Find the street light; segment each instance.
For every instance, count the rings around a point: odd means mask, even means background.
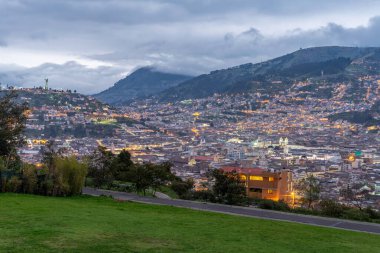
[[[292,199],[292,207],[294,210],[295,200],[295,195],[294,190],[292,193],[291,191]]]

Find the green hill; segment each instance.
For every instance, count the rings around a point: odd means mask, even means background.
[[[224,252],[279,252],[283,253],[310,252],[356,252],[378,252],[380,237],[377,235],[284,222],[265,220],[206,212],[165,206],[161,206],[115,201],[111,199],[90,197],[57,198],[27,195],[0,194],[0,252],[92,252]]]
[[[330,47],[318,47],[303,49],[294,52],[271,60],[255,64],[250,63],[225,69],[213,71],[208,74],[201,75],[181,83],[160,93],[157,97],[163,101],[179,100],[211,96],[215,93],[228,93],[259,92],[266,95],[273,95],[282,92],[287,92],[295,81],[303,81],[307,79],[317,82],[321,79],[328,81],[339,82],[353,80],[360,76],[368,74],[380,74],[380,48],[371,47],[365,48],[328,46]],[[321,91],[323,93],[315,92],[317,97],[329,97],[331,92]],[[323,81],[316,88],[320,86],[325,86]]]

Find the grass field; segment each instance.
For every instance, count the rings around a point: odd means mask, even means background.
[[[248,252],[301,252],[305,253],[316,252],[356,252],[380,252],[380,236],[370,234],[296,224],[292,223],[271,221],[184,209],[165,206],[158,206],[126,202],[118,202],[111,199],[90,197],[58,198],[26,195],[6,194],[0,194],[0,252],[134,252],[235,252],[239,253]]]

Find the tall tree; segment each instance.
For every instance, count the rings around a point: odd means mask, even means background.
[[[8,157],[16,155],[16,148],[20,146],[24,143],[24,139],[22,134],[25,128],[25,124],[27,117],[27,104],[21,104],[16,102],[17,94],[13,91],[11,92],[5,93],[5,95],[0,98],[0,157]]]
[[[321,189],[319,180],[315,177],[312,175],[308,175],[307,177],[300,180],[296,186],[297,191],[299,191],[302,197],[301,200],[303,203],[307,204],[308,209],[309,208],[311,207],[313,203],[317,202],[320,198],[320,193]]]
[[[116,180],[127,181],[128,181],[129,170],[131,169],[133,165],[133,161],[131,160],[131,156],[129,152],[125,150],[122,150],[113,161],[111,167],[112,168],[112,172]]]
[[[225,172],[216,169],[211,172],[211,177],[214,182],[212,189],[212,191],[215,196],[217,202],[233,205],[242,205],[246,203],[247,198],[246,193],[246,189],[243,182],[241,181],[238,173],[234,172]]]
[[[133,185],[136,191],[138,192],[142,192],[145,196],[146,194],[146,190],[153,185],[153,172],[149,164],[137,164],[130,169],[128,175],[129,180]]]
[[[162,186],[167,184],[171,181],[175,179],[175,175],[171,173],[171,168],[172,164],[168,162],[163,162],[165,163],[155,165],[151,164],[149,168],[152,170],[152,177],[153,179],[152,184],[153,194]]]
[[[112,166],[115,156],[112,152],[108,151],[107,151],[105,147],[99,146],[89,158],[88,168],[88,172],[89,176],[93,178],[95,186],[99,187],[103,185],[111,184],[114,179],[114,177],[112,171]]]

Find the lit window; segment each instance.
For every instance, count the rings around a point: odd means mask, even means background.
[[[272,189],[268,189],[267,192],[269,194],[273,194],[273,190]]]
[[[274,177],[269,177],[269,181],[272,182],[274,181]]]
[[[244,175],[240,175],[240,179],[242,180],[246,180],[246,176]]]
[[[251,176],[249,177],[251,181],[263,181],[263,177],[259,176]]]

